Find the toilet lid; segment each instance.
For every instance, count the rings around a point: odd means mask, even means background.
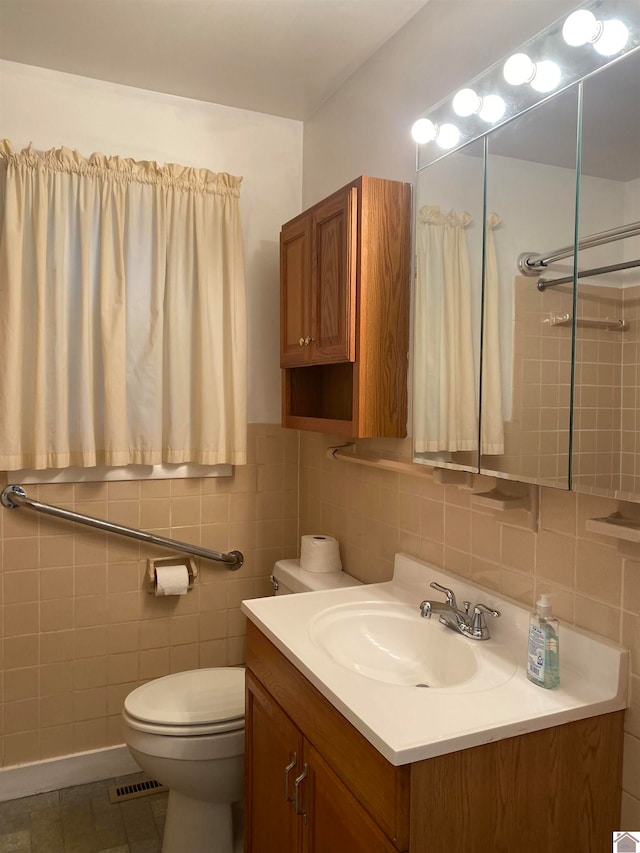
[[[239,667],[226,667],[185,671],[156,679],[141,686],[130,693],[124,701],[124,709],[128,715],[144,722],[162,726],[193,726],[239,720],[241,726],[244,716],[244,669]]]

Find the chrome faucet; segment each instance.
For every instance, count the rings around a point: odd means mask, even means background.
[[[446,602],[426,600],[422,601],[419,608],[422,617],[429,619],[433,613],[440,613],[439,621],[444,625],[472,639],[485,640],[490,638],[490,632],[485,619],[485,612],[497,619],[501,615],[499,611],[493,609],[480,602],[475,605],[472,613],[470,613],[471,601],[463,601],[464,610],[460,610],[457,606],[455,595],[453,591],[435,582],[431,582],[430,587],[446,595]]]

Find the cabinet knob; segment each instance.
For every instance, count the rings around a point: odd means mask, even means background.
[[[306,341],[305,338],[301,337],[298,342],[300,347],[304,346],[306,345]]]

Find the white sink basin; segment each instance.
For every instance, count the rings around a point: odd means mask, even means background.
[[[319,613],[309,624],[309,635],[314,644],[341,666],[372,679],[392,684],[426,688],[444,688],[458,686],[470,681],[478,674],[479,660],[471,641],[440,624],[438,618],[426,619],[420,616],[417,606],[413,607],[400,603],[378,602],[364,602],[334,606]]]
[[[561,627],[561,682],[555,690],[544,690],[526,680],[526,662],[529,614],[526,609],[409,555],[396,554],[393,580],[382,583],[243,601],[242,611],[301,672],[393,765],[397,766],[625,708],[629,653],[564,623]],[[503,614],[490,622],[491,638],[485,641],[471,640],[442,625],[435,614],[428,620],[421,617],[417,608],[434,581],[455,591],[458,600],[481,601]],[[430,690],[415,687],[421,683],[431,684]]]

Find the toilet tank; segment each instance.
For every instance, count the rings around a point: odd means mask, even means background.
[[[276,595],[323,590],[359,585],[360,581],[343,571],[327,573],[310,572],[302,569],[299,560],[295,559],[276,561],[271,579]]]

